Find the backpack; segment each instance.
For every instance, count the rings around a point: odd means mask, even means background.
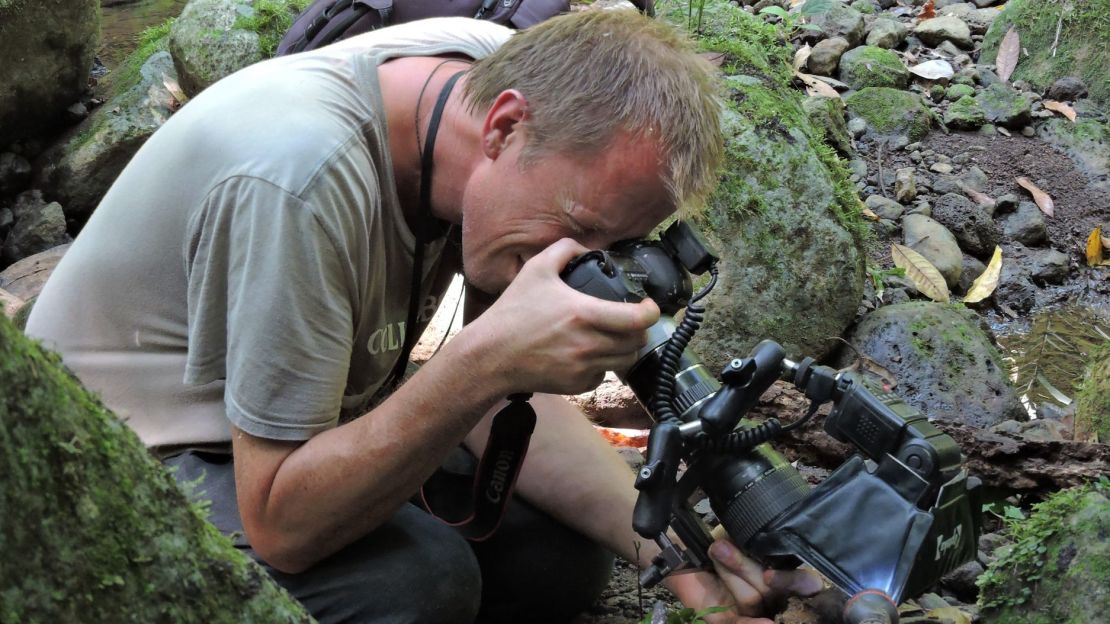
[[[396,0],[314,0],[295,20],[280,42],[276,52],[278,56],[319,48],[338,40],[386,26],[432,17],[451,16],[471,17],[490,21],[517,29],[525,28],[555,15],[569,11],[569,0]]]

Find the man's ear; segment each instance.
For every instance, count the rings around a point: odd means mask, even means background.
[[[492,160],[497,158],[514,141],[523,140],[521,121],[525,120],[528,114],[528,106],[526,98],[518,90],[510,89],[501,92],[494,101],[486,115],[482,129],[482,150],[485,156]]]

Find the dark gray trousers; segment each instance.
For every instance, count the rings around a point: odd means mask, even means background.
[[[270,567],[256,557],[245,537],[237,507],[231,456],[191,451],[165,461],[191,498],[210,503],[209,520],[257,562],[311,612],[321,624],[369,622],[387,624],[430,624],[526,622],[565,622],[592,604],[607,586],[614,556],[591,541],[524,502],[514,498],[495,536],[481,543],[470,543],[451,528],[412,504],[404,504],[388,523],[301,574],[285,574]],[[460,449],[440,472],[457,479],[460,471],[473,470],[474,458]]]

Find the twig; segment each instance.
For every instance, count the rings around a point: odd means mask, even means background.
[[[878,176],[878,180],[880,191],[883,197],[889,199],[885,186],[883,165],[883,161],[885,150],[887,144],[885,140],[879,142],[879,152],[877,158]]]
[[[1052,45],[1051,51],[1051,55],[1054,59],[1056,57],[1057,47],[1061,32],[1064,13],[1063,7],[1061,7],[1060,14],[1056,28],[1055,36],[1054,41]]]

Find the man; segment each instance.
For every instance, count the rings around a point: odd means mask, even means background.
[[[653,303],[617,304],[576,293],[558,278],[566,263],[585,250],[644,235],[681,206],[693,205],[711,189],[721,150],[712,72],[671,29],[630,11],[565,15],[516,35],[486,22],[446,19],[410,23],[353,38],[330,47],[254,65],[214,85],[183,108],[145,144],[111,189],[43,291],[27,329],[61,351],[66,362],[177,469],[182,482],[199,475],[220,529],[246,532],[237,540],[322,621],[442,622],[483,621],[538,621],[582,609],[598,592],[595,581],[572,597],[544,594],[608,564],[574,544],[584,534],[630,560],[650,561],[654,544],[638,549],[630,521],[635,494],[630,471],[561,395],[596,387],[605,371],[627,369],[659,313]],[[534,506],[508,515],[502,535],[471,550],[457,534],[407,502],[461,443],[480,456],[487,438],[490,416],[505,396],[532,391],[538,422],[516,492]],[[401,355],[410,291],[415,281],[426,321],[458,265],[451,259],[457,242],[469,293],[489,302],[432,360],[375,406],[372,400]],[[812,576],[764,572],[722,540],[713,547],[718,572],[674,577],[669,586],[690,607],[735,606],[718,621],[747,621],[777,589],[814,590]],[[561,537],[519,535],[543,523],[574,529]],[[549,551],[531,554],[531,542],[549,543]],[[413,266],[422,251],[424,262],[413,281]],[[418,251],[418,231],[430,234]]]

